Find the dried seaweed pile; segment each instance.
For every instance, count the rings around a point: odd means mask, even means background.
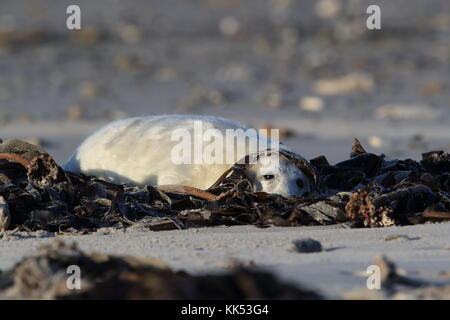
[[[261,226],[277,225],[286,226],[344,223],[353,227],[375,227],[423,223],[450,219],[450,155],[441,151],[423,154],[423,161],[403,160],[386,160],[383,156],[367,153],[355,139],[350,159],[331,166],[324,156],[311,160],[319,176],[320,183],[317,192],[303,198],[295,197],[287,199],[282,197],[259,192],[252,192],[250,183],[238,165],[207,191],[183,187],[158,187],[148,186],[141,188],[112,184],[96,178],[64,171],[45,151],[33,145],[17,140],[8,140],[0,145],[0,230],[16,229],[28,231],[43,230],[54,232],[83,232],[105,227],[143,226],[155,231],[204,226],[250,224]]]
[[[67,244],[61,241],[55,240],[50,245],[38,249],[37,255],[22,259],[14,268],[0,274],[0,298],[17,299],[320,299],[321,296],[307,289],[303,289],[282,283],[269,273],[252,270],[237,266],[229,273],[221,275],[213,275],[191,276],[183,272],[173,272],[162,261],[151,258],[137,258],[125,256],[115,256],[97,253],[87,254],[78,249],[76,245]],[[68,276],[67,271],[69,266],[77,265],[82,271],[80,287],[67,286]]]

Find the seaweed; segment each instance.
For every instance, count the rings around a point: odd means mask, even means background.
[[[6,149],[0,143],[0,151],[19,151],[0,153],[0,231],[11,230],[33,231],[40,230],[63,233],[89,232],[104,227],[117,227],[142,226],[154,231],[225,225],[236,225],[251,224],[257,227],[344,224],[351,227],[380,227],[450,220],[450,155],[441,151],[424,153],[422,161],[389,159],[382,155],[367,153],[356,138],[349,159],[333,165],[323,156],[307,161],[295,158],[293,154],[283,154],[308,173],[314,181],[315,191],[305,196],[290,198],[254,191],[249,179],[245,175],[245,163],[235,165],[226,172],[207,191],[185,186],[147,186],[143,188],[114,184],[95,177],[63,170],[48,153],[32,145],[13,139],[18,147],[8,140]],[[31,158],[22,157],[31,154]]]
[[[5,299],[166,299],[322,299],[321,295],[309,289],[295,286],[281,282],[270,273],[247,267],[237,264],[233,266],[231,271],[221,275],[203,275],[193,276],[183,272],[174,272],[161,260],[149,257],[141,258],[129,256],[119,256],[96,253],[85,253],[79,249],[75,243],[67,243],[60,240],[54,240],[49,245],[39,248],[37,254],[22,259],[11,269],[0,274],[0,298]],[[68,278],[67,271],[70,266],[76,266],[82,270],[82,279],[78,290],[71,290],[67,284]]]

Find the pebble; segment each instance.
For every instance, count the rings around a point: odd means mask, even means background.
[[[134,25],[122,25],[118,30],[118,34],[121,40],[126,43],[129,44],[135,44],[140,42],[142,38],[141,32],[139,28]]]
[[[333,95],[346,94],[358,92],[364,92],[369,93],[373,91],[375,84],[373,78],[369,75],[361,73],[351,73],[341,77],[337,78],[321,79],[315,82],[314,87],[315,92],[319,94],[328,95]]]
[[[235,18],[231,16],[229,16],[221,19],[219,23],[219,28],[222,34],[226,36],[233,36],[237,35],[241,28],[241,25],[239,21]]]
[[[321,0],[319,1],[318,1],[315,8],[317,14],[320,18],[327,19],[336,17],[340,12],[341,10],[341,4],[339,0]]]
[[[299,105],[300,109],[305,111],[312,112],[319,112],[323,111],[324,107],[324,101],[320,97],[314,96],[307,96],[300,98],[299,103]]]
[[[380,137],[376,136],[370,136],[368,139],[368,143],[371,147],[378,148],[382,147],[384,143],[383,144],[383,140]]]
[[[295,240],[292,242],[294,246],[294,250],[301,253],[306,253],[321,252],[322,250],[322,246],[320,242],[316,240],[309,238],[305,238],[303,239]]]
[[[84,114],[83,108],[81,106],[77,105],[73,105],[69,107],[68,107],[66,111],[66,115],[68,119],[73,120],[79,120],[83,118]]]
[[[83,97],[91,99],[96,97],[99,95],[99,91],[98,87],[90,82],[84,82],[83,84],[82,82],[80,89],[80,93]]]

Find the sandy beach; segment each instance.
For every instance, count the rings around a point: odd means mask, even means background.
[[[260,229],[250,226],[242,226],[192,229],[177,231],[150,232],[146,230],[100,230],[94,234],[79,236],[59,236],[64,240],[70,242],[75,241],[85,252],[99,252],[113,254],[156,257],[164,261],[174,270],[180,270],[195,274],[214,274],[228,272],[234,261],[247,265],[254,265],[261,269],[274,272],[276,276],[289,283],[313,289],[331,299],[380,299],[387,298],[382,291],[368,289],[366,284],[369,274],[365,271],[380,255],[385,255],[402,270],[402,274],[414,279],[423,281],[429,285],[450,285],[448,271],[450,267],[450,243],[448,236],[450,223],[374,229],[346,229],[338,226],[318,227],[275,227]],[[0,241],[1,269],[7,269],[26,256],[33,255],[37,248],[54,240],[53,235],[44,232],[39,235],[11,234]],[[311,238],[321,242],[324,251],[315,253],[300,253],[292,251],[292,240]],[[419,298],[412,290],[407,288],[394,298]]]
[[[448,24],[450,15],[447,1],[370,1],[381,5],[383,12],[383,29],[374,34],[364,28],[368,1],[321,1],[325,8],[319,8],[315,1],[302,1],[302,5],[289,1],[137,1],[129,4],[117,1],[104,1],[109,9],[96,2],[78,1],[83,11],[83,29],[75,34],[64,27],[66,1],[48,2],[49,9],[45,11],[30,1],[7,1],[0,4],[0,139],[17,138],[41,145],[53,156],[58,164],[63,164],[86,137],[108,122],[125,117],[152,114],[205,114],[225,117],[255,128],[269,127],[283,129],[288,133],[280,139],[308,159],[324,155],[333,164],[348,158],[354,136],[359,138],[367,151],[392,158],[421,160],[421,153],[434,150],[450,151],[450,118]],[[434,285],[450,285],[450,223],[366,229],[347,229],[340,225],[305,227],[273,227],[261,229],[251,226],[218,227],[156,232],[136,228],[120,229],[101,229],[91,234],[76,236],[57,235],[47,232],[32,233],[7,231],[0,241],[0,269],[5,270],[55,238],[77,242],[84,251],[156,257],[166,262],[171,268],[197,274],[226,272],[233,261],[272,271],[278,277],[290,283],[309,287],[332,299],[380,299],[425,298],[409,287],[389,297],[384,291],[366,289],[367,267],[383,254],[398,266],[402,275]],[[292,252],[292,240],[311,238],[321,242],[324,251],[310,254]]]

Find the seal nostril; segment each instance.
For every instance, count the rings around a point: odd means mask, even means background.
[[[299,188],[304,188],[304,183],[302,179],[297,179],[296,181],[296,185],[297,184]]]

